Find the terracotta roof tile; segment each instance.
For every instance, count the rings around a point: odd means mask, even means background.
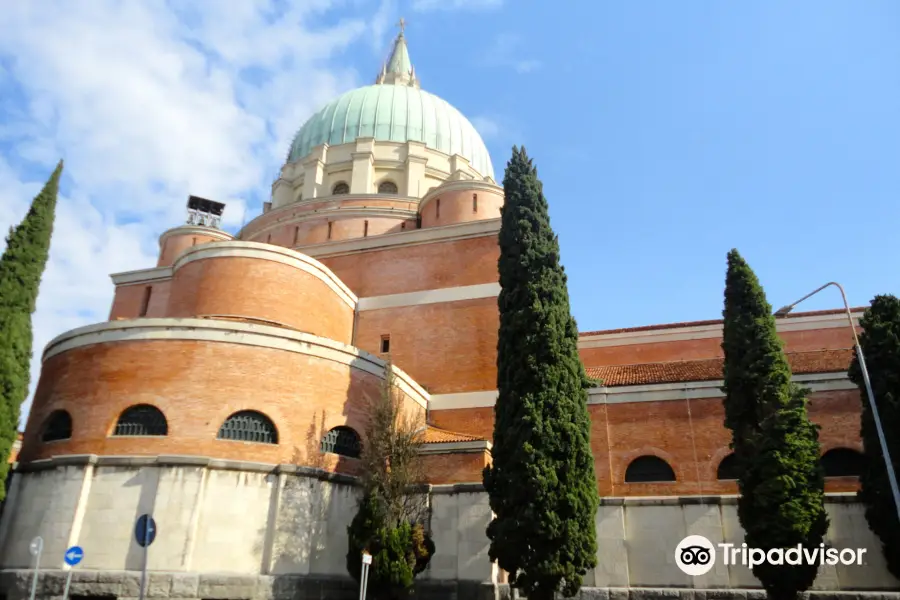
[[[484,439],[479,437],[470,435],[446,430],[431,426],[427,427],[424,443],[449,443],[456,442],[481,441]]]
[[[642,326],[592,331],[580,332],[578,336],[588,336],[619,333],[637,332],[703,326],[722,324],[723,320],[719,319],[717,320],[707,320]],[[830,309],[826,310],[792,313],[782,317],[777,318],[781,320],[804,317],[837,314],[844,313],[846,309]],[[850,310],[855,313],[864,311],[867,307],[857,307]]]
[[[603,381],[605,385],[610,387],[621,386],[720,380],[722,376],[723,358],[625,365],[590,367],[586,369],[589,376]],[[854,352],[851,348],[787,353],[793,374],[806,374],[847,371]]]

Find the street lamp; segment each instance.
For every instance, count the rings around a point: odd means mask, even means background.
[[[829,282],[793,303],[780,308],[774,313],[776,317],[782,317],[791,312],[795,306],[828,287],[833,286],[838,288],[842,296],[846,313],[853,335],[856,353],[861,371],[885,463],[898,518],[900,521],[900,493],[891,459],[882,426],[863,353],[844,289],[838,282]]]

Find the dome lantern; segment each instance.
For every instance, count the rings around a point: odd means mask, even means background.
[[[400,31],[394,41],[390,56],[383,64],[374,84],[352,90],[345,93],[319,110],[303,124],[294,137],[287,158],[287,164],[302,161],[311,155],[315,148],[322,146],[332,147],[352,143],[364,138],[372,139],[377,143],[384,142],[424,144],[427,149],[447,156],[440,161],[448,161],[457,155],[466,161],[476,179],[493,178],[493,168],[486,146],[474,126],[455,108],[444,100],[421,89],[419,80],[411,61],[404,30],[406,24],[401,18]],[[407,186],[407,194],[416,195],[414,188]]]

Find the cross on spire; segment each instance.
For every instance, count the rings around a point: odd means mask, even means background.
[[[401,17],[399,20],[398,25],[400,32],[401,36],[403,34],[405,29],[406,23],[405,19]]]

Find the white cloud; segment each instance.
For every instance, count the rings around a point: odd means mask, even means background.
[[[483,115],[479,115],[471,118],[470,121],[477,131],[485,141],[496,138],[500,134],[501,130],[499,123],[495,118]]]
[[[421,12],[436,10],[484,10],[497,9],[503,5],[503,0],[412,0],[412,6],[413,10]]]
[[[522,75],[536,70],[542,66],[542,62],[536,59],[523,57],[521,49],[523,41],[520,36],[512,34],[500,34],[494,40],[492,45],[485,54],[488,58],[488,64],[497,67],[511,68]]]
[[[72,12],[64,2],[8,3],[0,23],[0,101],[5,115],[0,127],[0,230],[18,222],[60,156],[66,163],[49,264],[44,277],[35,318],[35,357],[32,372],[36,382],[42,349],[51,338],[68,329],[107,318],[113,292],[108,273],[154,266],[158,234],[182,221],[185,199],[192,193],[227,202],[226,227],[239,226],[250,201],[255,212],[268,192],[296,128],[319,105],[359,82],[356,73],[332,64],[335,54],[372,32],[373,26],[365,17],[333,21],[330,0],[306,0],[282,11],[274,0],[235,3],[225,12],[215,3],[177,3],[95,0]]]

